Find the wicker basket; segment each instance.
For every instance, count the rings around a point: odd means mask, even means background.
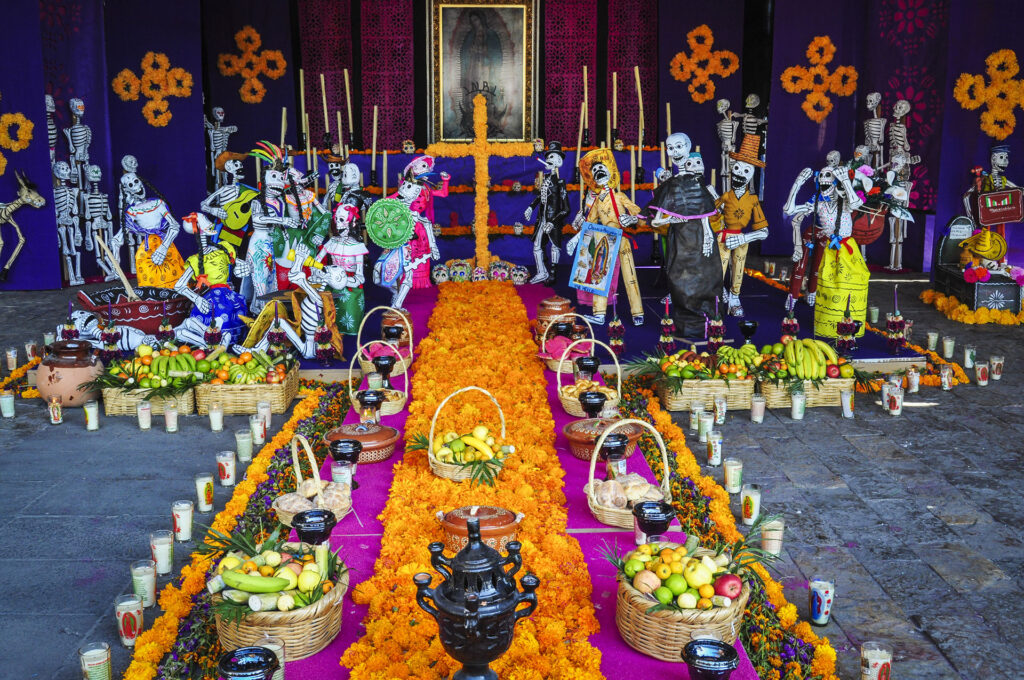
[[[298,454],[298,446],[299,442],[304,449],[310,463],[312,472],[312,478],[317,482],[317,491],[316,496],[319,502],[318,507],[323,507],[323,499],[320,489],[322,483],[315,457],[305,437],[301,435],[295,435],[291,442],[291,448],[292,462],[296,480],[296,489],[304,480]],[[281,509],[278,504],[280,497],[273,501],[271,508],[277,513],[279,521],[290,528],[295,514]],[[332,509],[336,517],[339,521],[351,511],[351,504],[349,509],[340,515]]]
[[[702,402],[705,409],[712,409],[716,396],[726,396],[728,410],[744,410],[750,408],[755,384],[754,380],[727,380],[718,379],[704,380],[696,379],[692,380],[684,380],[681,391],[675,392],[662,383],[656,388],[659,399],[667,411],[689,411],[692,402]]]
[[[292,661],[309,657],[323,650],[338,635],[341,626],[344,600],[349,584],[349,574],[346,570],[335,585],[326,595],[309,606],[285,612],[275,611],[251,612],[237,624],[223,620],[220,615],[215,615],[218,635],[222,648],[230,650],[254,645],[263,636],[279,637],[285,642],[286,660]],[[214,596],[214,601],[220,601],[220,594]]]
[[[745,583],[739,597],[733,600],[729,607],[700,610],[663,610],[651,613],[646,611],[659,603],[652,597],[641,593],[633,587],[620,572],[617,576],[618,590],[616,605],[616,625],[623,640],[631,647],[647,655],[663,661],[682,663],[681,650],[692,638],[692,634],[699,630],[708,630],[717,634],[724,643],[733,644],[739,634],[741,621],[750,593],[750,587]],[[694,555],[713,555],[712,551],[700,548]],[[658,543],[673,548],[678,544]]]
[[[472,478],[472,472],[469,467],[457,464],[443,462],[437,459],[432,450],[438,416],[447,402],[460,393],[471,391],[479,391],[486,395],[496,407],[499,415],[501,427],[501,436],[503,440],[506,435],[506,425],[504,413],[496,398],[488,391],[476,386],[467,386],[451,393],[439,404],[432,418],[428,441],[428,462],[433,473],[438,476],[458,482]]]
[[[856,380],[852,378],[829,378],[818,384],[808,380],[804,380],[803,391],[806,396],[806,407],[841,406],[841,392],[845,390],[854,390]],[[790,408],[792,404],[791,393],[788,385],[776,385],[769,383],[762,383],[761,390],[766,399],[766,408]]]
[[[280,383],[243,385],[231,384],[218,385],[202,384],[195,387],[196,406],[200,415],[207,415],[211,404],[220,403],[225,414],[255,414],[258,401],[266,401],[270,403],[272,413],[285,413],[297,395],[299,388],[299,368],[297,362]]]
[[[650,431],[654,436],[662,454],[664,474],[661,484],[661,488],[665,499],[670,499],[667,450],[661,435],[650,423],[635,419],[624,419],[615,423],[606,429],[597,440],[590,459],[589,480],[586,489],[588,505],[593,516],[599,521],[607,525],[630,529],[634,527],[632,510],[621,508],[612,508],[599,505],[596,501],[594,494],[595,471],[598,454],[608,435],[626,424],[632,424],[640,426]]]
[[[390,344],[380,340],[372,340],[363,345],[357,345],[357,349],[350,363],[348,378],[350,389],[350,400],[351,406],[357,413],[359,409],[356,397],[357,392],[353,388],[354,380],[353,375],[354,361],[356,357],[360,357],[364,348],[374,344],[380,344],[394,352],[398,357],[395,366],[396,371],[401,361],[401,357],[396,349]],[[403,369],[400,374],[392,373],[392,377],[403,376],[405,383],[404,390],[389,390],[397,393],[401,396],[396,400],[386,400],[381,406],[380,415],[387,416],[398,414],[404,409],[408,399],[408,373]],[[370,372],[376,368],[370,363]]]
[[[566,396],[562,391],[562,384],[561,377],[563,364],[566,360],[570,350],[576,345],[585,342],[590,342],[593,346],[600,346],[607,350],[614,362],[617,376],[616,389],[616,397],[607,399],[603,408],[609,411],[617,410],[621,395],[622,371],[615,352],[606,344],[595,339],[590,340],[577,340],[567,346],[556,368],[557,382],[557,393],[563,408],[569,415],[581,418],[588,417],[578,398]],[[571,367],[573,362],[569,362]]]
[[[127,390],[116,388],[103,388],[102,393],[105,415],[109,416],[128,415],[135,416],[137,412],[137,406],[148,391],[143,389]],[[154,397],[149,400],[152,414],[163,414],[164,405],[175,400],[179,415],[189,415],[195,412],[195,396],[193,388],[173,398]]]
[[[541,336],[541,342],[540,353],[543,354],[547,353],[546,346],[547,337],[553,324],[559,320],[571,317],[577,317],[583,320],[589,331],[591,340],[595,340],[595,335],[591,324],[588,319],[582,315],[574,313],[566,313],[558,316],[550,320],[544,330]],[[551,358],[543,358],[549,370],[557,372],[563,371],[569,373],[573,373],[573,362],[569,363],[567,369],[562,365],[562,361]]]
[[[375,371],[376,369],[372,362],[362,356],[361,334],[367,319],[375,312],[379,310],[391,310],[400,316],[408,333],[408,341],[409,355],[403,358],[398,352],[398,359],[392,371],[392,376],[396,377],[406,372],[413,362],[413,333],[412,326],[403,312],[391,307],[382,305],[373,308],[364,314],[356,334],[356,343],[357,349],[356,354],[363,374]]]

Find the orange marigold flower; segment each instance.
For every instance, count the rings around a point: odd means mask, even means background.
[[[7,113],[0,115],[0,146],[14,152],[23,150],[28,147],[33,137],[34,123],[21,112]],[[10,131],[13,126],[17,126],[17,133],[12,136]]]
[[[1016,118],[1012,110],[1002,109],[990,109],[981,114],[981,129],[989,136],[998,140],[1004,140],[1014,131],[1016,123]]]
[[[282,77],[286,73],[287,63],[281,50],[265,50],[262,52],[263,66],[263,72],[268,78],[275,79]]]
[[[190,97],[193,84],[193,78],[191,73],[179,67],[168,70],[166,81],[167,92],[169,96],[182,97]]]
[[[857,86],[858,74],[855,68],[851,66],[840,66],[835,69],[830,78],[829,88],[834,93],[840,96],[849,96],[855,91]]]
[[[234,39],[239,50],[243,52],[251,52],[259,49],[262,43],[260,34],[250,25],[246,25],[235,34]]]
[[[831,99],[822,92],[813,91],[808,93],[801,107],[805,113],[812,121],[820,123],[831,113],[833,106]]]
[[[969,110],[973,110],[978,108],[985,103],[987,92],[984,76],[962,73],[957,80],[954,89],[954,97],[960,104],[962,108]]]
[[[143,72],[152,71],[166,71],[170,66],[169,59],[165,53],[158,53],[150,51],[145,54],[141,61],[140,66]]]
[[[739,57],[735,53],[725,50],[718,50],[712,54],[708,69],[709,73],[718,75],[724,78],[730,76],[738,70],[739,66]]]
[[[822,65],[816,65],[808,69],[808,76],[811,90],[819,92],[826,92],[830,86],[830,75],[827,68]]]
[[[248,103],[258,103],[262,101],[266,93],[266,88],[259,79],[251,78],[244,81],[239,91],[242,101]]]
[[[167,100],[163,99],[150,99],[143,107],[142,111],[143,115],[149,124],[155,127],[163,127],[167,125],[172,117]]]
[[[140,92],[140,82],[138,77],[129,69],[122,69],[112,81],[112,88],[122,101],[133,101],[138,100]]]
[[[818,65],[822,65],[830,63],[835,55],[836,49],[829,36],[816,36],[810,43],[806,51],[806,57],[811,64]]]
[[[713,33],[710,27],[706,24],[702,24],[688,32],[686,37],[688,45],[694,54],[701,53],[709,53],[714,40]]]
[[[151,100],[157,99],[161,99],[167,95],[167,71],[161,70],[156,71],[148,70],[143,72],[141,80],[141,92],[144,97]]]
[[[693,70],[693,64],[688,55],[683,52],[679,52],[673,58],[670,63],[670,73],[677,81],[686,81],[691,77]]]
[[[803,66],[798,65],[788,67],[784,70],[780,78],[783,89],[788,93],[795,94],[807,90],[811,88],[811,81],[810,74],[807,68]]]
[[[714,98],[715,90],[715,85],[713,81],[704,74],[699,77],[692,79],[688,87],[692,100],[697,103],[702,103],[710,100]]]
[[[234,54],[228,53],[222,53],[218,55],[217,63],[219,72],[224,76],[230,76],[237,75],[239,72],[238,58]]]
[[[1019,73],[1019,66],[1016,53],[1010,49],[1001,49],[989,55],[986,59],[986,72],[993,81],[1001,81],[1014,78]]]

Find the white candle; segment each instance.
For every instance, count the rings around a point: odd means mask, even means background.
[[[110,680],[112,674],[110,645],[103,642],[87,644],[78,649],[81,670],[85,680]]]
[[[893,416],[898,416],[902,414],[904,395],[904,390],[899,387],[892,387],[889,392],[888,401],[888,412]]]
[[[236,451],[238,461],[243,462],[251,461],[253,454],[253,435],[251,429],[244,429],[235,431]]]
[[[122,646],[130,648],[134,647],[136,639],[143,626],[143,606],[141,598],[136,594],[118,596],[115,600],[115,619]]]
[[[743,462],[734,458],[729,458],[724,460],[723,464],[724,484],[723,484],[726,491],[731,494],[739,493],[741,491],[742,483]]]
[[[727,410],[727,400],[725,396],[715,396],[713,405],[714,409],[714,421],[716,425],[720,425],[724,424]]]
[[[721,464],[722,446],[722,432],[710,432],[708,435],[707,447],[708,465],[716,467]]]
[[[37,356],[37,351],[38,345],[35,340],[30,340],[25,343],[26,360],[29,360]]]
[[[761,528],[761,536],[760,540],[762,549],[771,554],[777,556],[781,555],[783,541],[784,527],[784,521],[781,517],[764,523]]]
[[[978,386],[987,386],[989,382],[990,363],[986,361],[975,363],[976,377],[976,382]]]
[[[223,420],[224,416],[223,407],[218,403],[214,403],[209,408],[209,415],[211,431],[215,432],[219,432],[223,430]]]
[[[708,434],[712,431],[714,422],[714,413],[703,413],[702,411],[699,421],[699,441],[702,443],[706,443]]]
[[[351,486],[352,478],[352,464],[347,461],[340,461],[334,460],[331,465],[332,482],[347,484]]]
[[[907,370],[907,386],[906,393],[918,393],[920,384],[920,374],[916,367],[912,367]]]
[[[272,675],[272,680],[284,680],[285,676],[285,667],[286,655],[285,651],[286,645],[284,641],[280,638],[269,636],[265,636],[254,642],[255,645],[269,650],[273,652],[277,658],[279,663],[279,669]]]
[[[165,431],[169,433],[174,433],[178,432],[178,413],[176,405],[172,403],[165,403],[164,407]]]
[[[835,597],[835,586],[834,579],[814,576],[809,584],[809,610],[811,623],[818,625],[826,625],[829,621],[830,613]]]
[[[880,391],[880,400],[883,411],[889,412],[889,396],[894,386],[887,380],[882,383]]]
[[[870,323],[874,324],[878,323],[879,313],[879,308],[876,306],[869,306],[867,311],[868,313],[868,318]]]
[[[699,432],[699,419],[704,410],[703,406],[703,402],[692,402],[690,406],[689,425],[690,430],[695,433]]]
[[[854,418],[854,390],[842,390],[840,394],[840,398],[842,409],[842,414],[844,418]]]
[[[17,365],[17,360],[18,352],[17,348],[13,347],[8,347],[5,352],[6,359],[6,363],[8,371],[12,371],[16,369]]]
[[[976,357],[976,347],[972,344],[967,344],[964,348],[964,355],[963,368],[966,369],[973,368]]]
[[[940,365],[940,377],[941,387],[943,391],[950,391],[953,387],[952,380],[953,382],[953,375],[952,368],[949,364]]]
[[[933,351],[937,349],[939,337],[939,333],[935,331],[931,331],[927,333],[927,349]]]
[[[756,423],[762,423],[764,419],[766,407],[766,398],[762,395],[753,395],[751,403],[751,422]]]
[[[43,332],[43,346],[50,345],[56,340],[56,336],[55,332]]]
[[[756,484],[746,484],[742,486],[741,495],[741,515],[743,524],[749,526],[753,525],[757,520],[760,514],[761,492],[761,487]]]
[[[989,362],[990,364],[991,380],[1000,380],[1002,376],[1005,360],[1003,356],[999,355],[991,355]]]
[[[213,510],[214,489],[213,480],[213,475],[209,473],[202,473],[196,475],[194,479],[197,497],[197,508],[199,512],[209,512]]]
[[[955,349],[955,338],[952,336],[945,336],[942,338],[943,358],[950,361],[953,357]]]
[[[261,416],[257,415],[252,415],[249,419],[250,428],[252,436],[253,444],[257,445],[261,445],[264,443],[266,435],[266,427],[265,422]]]
[[[218,469],[218,474],[220,482],[222,486],[233,486],[235,482],[236,466],[235,451],[221,451],[216,454],[216,458]]]
[[[891,677],[892,647],[880,642],[869,641],[863,643],[861,647],[861,680],[887,680]]]
[[[156,574],[160,575],[170,573],[173,567],[173,532],[166,530],[161,530],[150,533],[150,545],[152,558],[155,563]]]
[[[792,394],[791,399],[791,418],[795,420],[802,420],[804,417],[806,405],[806,394],[801,392]]]
[[[50,423],[54,425],[63,423],[62,402],[62,398],[60,395],[50,396],[48,408],[48,412]]]
[[[190,541],[192,536],[193,514],[193,510],[194,506],[192,502],[187,500],[179,500],[172,503],[172,516],[175,539],[180,542]]]
[[[141,598],[144,607],[149,607],[156,604],[155,561],[147,559],[134,562],[130,566],[133,586],[133,592]]]
[[[270,401],[261,401],[257,403],[257,414],[264,420],[264,433],[271,431],[272,415],[272,409]]]
[[[14,393],[7,391],[0,393],[0,415],[4,418],[13,418],[15,414],[15,410]]]
[[[89,400],[84,403],[83,409],[85,417],[86,429],[88,431],[94,431],[99,429],[99,415],[98,402],[94,400]]]

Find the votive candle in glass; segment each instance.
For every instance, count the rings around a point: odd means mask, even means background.
[[[866,641],[861,646],[861,680],[889,680],[891,676],[891,667],[893,655],[892,647],[882,642],[874,641]]]
[[[761,489],[760,485],[754,484],[744,484],[741,489],[741,518],[744,525],[751,526],[756,522],[760,514],[761,504]]]
[[[223,406],[219,403],[215,403],[210,405],[208,413],[210,422],[211,431],[215,432],[219,432],[223,430],[224,415]]]
[[[34,340],[26,341],[25,346],[26,360],[30,360],[35,357],[38,353],[38,343]]]
[[[814,576],[809,583],[809,614],[810,622],[815,625],[824,626],[829,622],[831,609],[834,601],[836,592],[834,579],[821,576]]]
[[[6,364],[8,371],[14,371],[17,367],[18,350],[14,347],[8,347],[5,351]]]
[[[784,530],[785,523],[783,518],[779,517],[765,522],[761,525],[761,534],[760,538],[761,548],[765,551],[775,556],[779,556],[782,550]]]
[[[713,405],[714,421],[716,425],[721,425],[725,423],[725,421],[727,410],[727,400],[725,396],[715,396]]]
[[[899,416],[902,414],[904,398],[904,390],[900,387],[892,387],[889,392],[888,399],[888,407],[887,409],[890,415],[895,416]]]
[[[976,347],[972,344],[968,344],[964,346],[964,353],[963,368],[966,369],[973,368],[976,360]]]
[[[178,432],[178,412],[176,404],[167,401],[164,406],[165,431],[168,433],[174,433]]]
[[[94,431],[99,429],[99,411],[98,402],[95,400],[87,400],[83,406],[86,428],[87,431]]]
[[[952,360],[955,350],[955,338],[952,336],[943,336],[942,341],[942,357],[947,360]]]
[[[715,467],[721,465],[722,445],[723,436],[721,432],[713,431],[708,434],[707,445],[708,465]]]
[[[150,533],[150,545],[152,558],[155,563],[156,575],[169,574],[173,567],[173,543],[174,541],[173,532],[168,530],[161,530]]]
[[[868,314],[868,319],[870,323],[874,324],[878,324],[879,314],[879,308],[876,306],[869,306],[867,310]]]
[[[702,443],[706,443],[708,433],[712,431],[714,422],[714,413],[703,413],[700,415],[699,426],[699,441]]]
[[[372,390],[380,390],[383,386],[383,376],[378,372],[373,371],[366,374],[367,384],[367,389]]]
[[[259,401],[257,404],[257,414],[264,420],[265,428],[265,433],[271,431],[272,417],[272,409],[270,401]]]
[[[2,391],[0,394],[0,415],[4,418],[13,418],[15,414],[15,401],[13,392],[9,391]]]
[[[237,457],[240,462],[247,462],[251,461],[253,454],[253,434],[251,429],[236,430],[235,437]]]
[[[894,387],[892,383],[887,380],[882,383],[880,390],[880,401],[882,409],[887,412],[889,411],[889,396]]]
[[[156,604],[156,582],[155,561],[150,559],[134,561],[130,566],[134,594],[140,597],[142,601],[143,607],[149,607]]]
[[[78,652],[82,676],[86,680],[110,680],[112,676],[111,653],[109,645],[104,642],[87,643],[79,648]]]
[[[186,500],[179,500],[172,503],[172,512],[173,528],[175,539],[180,542],[190,541],[192,536],[193,518],[193,513],[194,505],[192,501]]]
[[[59,395],[50,396],[48,407],[49,422],[54,425],[63,423],[62,401],[62,397]]]
[[[806,406],[806,394],[802,392],[798,392],[791,395],[791,418],[795,420],[801,420],[804,418]]]
[[[726,458],[723,462],[723,486],[726,491],[731,494],[740,493],[742,486],[743,464],[741,460],[734,458]]]
[[[252,441],[254,445],[263,445],[266,437],[266,424],[263,418],[258,415],[251,415],[249,418],[249,423],[252,436]]]
[[[689,419],[689,427],[690,431],[695,433],[699,432],[699,419],[704,410],[703,402],[692,402],[690,406]]]
[[[766,407],[766,396],[759,394],[752,395],[751,406],[751,422],[756,423],[762,423],[764,419]]]
[[[256,646],[265,648],[274,653],[278,660],[279,664],[278,670],[271,676],[273,680],[284,680],[285,676],[286,644],[284,640],[273,636],[265,635],[254,643]]]
[[[975,363],[976,379],[977,386],[987,386],[989,382],[990,366],[989,361],[983,361]]]
[[[147,401],[140,401],[136,407],[139,430],[147,430],[151,429],[152,421],[152,409],[151,404]]]
[[[990,366],[990,376],[992,380],[1001,380],[1005,361],[1004,356],[1000,355],[992,355],[989,360]]]
[[[351,486],[352,478],[352,464],[348,461],[340,461],[334,460],[331,464],[331,468],[332,482],[337,483],[342,483]]]
[[[222,486],[233,486],[235,483],[236,469],[236,460],[234,451],[221,451],[216,454],[219,480]]]
[[[56,339],[56,333],[51,331],[49,332],[43,332],[43,345],[46,346],[53,344]]]
[[[906,393],[918,393],[920,385],[920,373],[916,367],[912,366],[907,371],[907,384]]]
[[[939,337],[939,333],[936,331],[929,331],[927,334],[927,349],[931,351],[936,351],[938,346]]]
[[[119,595],[115,600],[115,617],[121,644],[129,648],[134,647],[136,639],[143,626],[143,606],[141,598],[136,594]]]
[[[942,391],[951,391],[953,387],[953,373],[952,368],[949,364],[940,365],[940,380]]]
[[[214,492],[213,475],[210,473],[201,473],[194,476],[197,498],[197,504],[196,509],[200,512],[206,513],[213,511]]]
[[[840,393],[840,399],[842,410],[842,417],[848,419],[854,417],[854,390],[842,390]]]

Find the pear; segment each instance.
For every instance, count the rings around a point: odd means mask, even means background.
[[[701,557],[701,562],[704,566],[708,568],[711,573],[714,573],[719,567],[715,561],[710,557],[705,555]]]

